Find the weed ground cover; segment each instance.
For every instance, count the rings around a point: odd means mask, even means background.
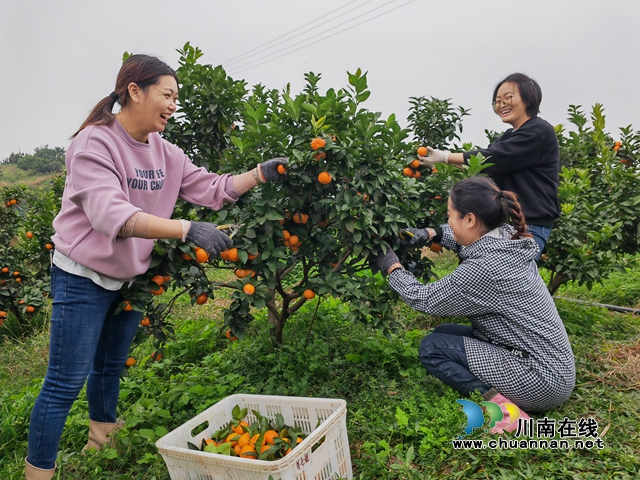
[[[127,421],[127,427],[119,434],[117,447],[86,456],[79,453],[86,440],[88,419],[84,391],[71,411],[59,449],[60,478],[105,479],[123,478],[167,480],[168,472],[154,445],[156,440],[221,399],[234,393],[245,393],[344,398],[348,403],[348,429],[354,473],[356,479],[415,479],[448,478],[492,479],[636,478],[640,477],[640,401],[639,386],[632,370],[619,367],[632,361],[640,338],[640,319],[563,301],[556,302],[570,335],[578,370],[577,388],[567,404],[545,415],[554,420],[596,419],[605,447],[601,449],[455,449],[451,440],[461,435],[467,420],[458,402],[459,394],[425,373],[417,358],[417,349],[424,334],[443,320],[418,314],[400,304],[395,310],[402,329],[388,339],[379,332],[344,320],[348,307],[334,299],[322,300],[314,319],[315,302],[308,303],[287,326],[287,342],[277,350],[270,345],[266,316],[258,316],[243,341],[229,342],[223,334],[220,306],[229,300],[221,298],[193,308],[187,300],[178,302],[172,316],[176,329],[176,339],[168,345],[161,363],[150,360],[155,346],[144,342],[134,353],[138,361],[122,381],[119,415]],[[27,341],[7,341],[0,346],[0,478],[12,480],[22,479],[23,460],[26,452],[29,414],[46,368],[47,331],[42,330]],[[455,259],[437,260],[441,275],[455,267]],[[485,441],[496,438],[480,428],[468,438]]]

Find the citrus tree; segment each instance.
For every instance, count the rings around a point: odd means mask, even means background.
[[[637,168],[640,157],[640,132],[634,132],[631,126],[621,128],[618,141],[605,131],[605,117],[602,105],[597,104],[592,108],[590,122],[578,106],[569,106],[569,120],[576,130],[568,132],[561,126],[556,127],[560,150],[562,171],[559,192],[562,215],[554,227],[541,264],[552,272],[548,288],[554,294],[560,286],[570,280],[591,287],[595,282],[599,282],[615,270],[621,270],[633,264],[638,251],[640,227],[640,181]]]
[[[4,323],[10,312],[16,318],[15,333],[20,334],[28,333],[31,328],[30,320],[46,302],[45,298],[49,291],[49,276],[50,252],[53,248],[50,238],[53,233],[52,222],[60,207],[60,200],[64,183],[64,177],[57,177],[52,180],[52,188],[29,190],[26,186],[6,187],[0,191],[2,202],[0,209],[0,327]]]
[[[217,213],[180,203],[174,216],[239,226],[233,248],[213,260],[195,246],[172,241],[157,241],[150,271],[124,290],[128,303],[120,308],[133,308],[145,312],[143,334],[153,334],[160,345],[172,331],[166,317],[178,295],[189,294],[194,304],[201,304],[214,297],[219,289],[230,289],[232,303],[224,312],[225,323],[233,333],[242,336],[256,309],[266,309],[275,343],[282,343],[285,324],[307,301],[317,302],[329,295],[349,304],[348,317],[387,331],[396,326],[390,310],[397,299],[381,278],[370,274],[370,261],[402,227],[442,221],[446,207],[446,186],[453,177],[465,175],[462,170],[445,164],[439,169],[412,168],[421,175],[406,176],[402,171],[414,160],[417,143],[409,141],[409,130],[401,127],[393,115],[385,119],[362,106],[370,95],[365,74],[359,70],[349,75],[347,88],[319,91],[320,75],[306,74],[306,85],[300,94],[294,96],[288,88],[281,92],[258,85],[245,97],[236,120],[237,128],[229,130],[229,141],[220,160],[220,172],[233,173],[243,172],[272,157],[287,156],[289,160],[284,182],[260,185]],[[419,277],[427,281],[432,275],[430,261],[417,249],[399,251],[402,261]],[[211,267],[233,271],[236,279],[222,282],[212,280]],[[200,94],[201,107],[215,100]],[[192,122],[179,111],[177,121]],[[477,163],[467,171],[473,173],[481,168]],[[221,94],[214,88],[210,88],[210,95]],[[224,84],[235,85],[226,78]]]

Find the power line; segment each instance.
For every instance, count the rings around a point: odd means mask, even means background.
[[[299,36],[307,32],[315,29],[335,19],[335,18],[330,19],[304,32],[274,45],[265,49],[264,47],[276,41],[323,19],[354,3],[359,0],[352,0],[352,1],[330,12],[324,17],[318,18],[267,42],[251,50],[232,58],[224,63],[224,65],[230,65],[238,62],[240,58],[250,54],[248,58],[252,57],[261,52],[267,50]],[[344,13],[348,13],[359,8],[374,0],[369,0]],[[245,59],[241,61],[247,60]]]
[[[343,32],[368,22],[374,19],[398,9],[403,7],[415,1],[416,0],[409,0],[408,2],[372,17],[354,25],[348,27],[333,34],[320,38],[313,42],[299,47],[274,58],[267,58],[291,47],[288,47],[268,55],[265,60],[259,63],[247,66],[248,65],[241,65],[239,70],[232,74],[235,75],[277,59],[317,43],[328,38],[330,38]],[[380,8],[379,7],[366,13],[332,28],[336,28],[371,12]],[[384,6],[396,0],[393,0],[382,6]]]
[[[355,17],[349,19],[335,26],[328,29],[324,30],[324,34],[339,27],[358,19],[384,7],[390,4],[395,2],[397,0],[391,0],[386,3],[370,10],[362,14]],[[299,45],[299,42],[298,44],[285,47],[281,49],[266,55],[263,59],[266,59],[281,52]],[[241,69],[251,64],[251,62],[247,62],[233,68]],[[312,38],[308,38],[302,41],[312,40]]]

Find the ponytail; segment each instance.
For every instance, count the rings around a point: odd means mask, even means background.
[[[510,218],[516,231],[511,238],[516,239],[532,236],[527,233],[526,221],[515,193],[501,190],[487,177],[472,177],[458,182],[452,189],[450,193],[451,202],[456,211],[463,217],[468,213],[473,213],[486,228],[490,231],[504,224]]]
[[[112,112],[114,106],[117,101],[124,108],[130,99],[128,89],[129,83],[136,83],[140,89],[145,90],[149,87],[158,83],[161,76],[172,75],[178,85],[179,80],[175,71],[165,63],[156,57],[146,55],[136,54],[128,57],[124,62],[118,74],[114,91],[99,102],[94,108],[78,130],[73,134],[71,138],[75,137],[86,127],[90,125],[104,125],[109,126],[114,123],[115,117]]]
[[[498,199],[501,200],[502,205],[505,212],[511,219],[512,226],[517,230],[512,236],[511,239],[518,239],[524,237],[532,237],[532,235],[527,233],[527,228],[524,214],[522,212],[521,207],[517,199],[517,195],[513,192],[499,190]]]

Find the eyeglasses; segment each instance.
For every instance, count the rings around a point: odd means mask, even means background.
[[[492,104],[494,110],[497,110],[502,104],[507,105],[511,105],[514,97],[520,95],[518,94],[511,94],[506,96],[505,95],[504,99],[496,99]]]

